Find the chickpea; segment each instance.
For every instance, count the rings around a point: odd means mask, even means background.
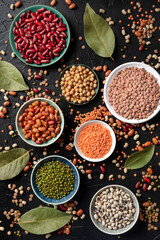
[[[95,93],[94,89],[93,91],[92,89],[91,95],[93,96]]]

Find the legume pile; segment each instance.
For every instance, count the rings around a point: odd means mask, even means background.
[[[153,119],[152,122],[136,126],[131,125],[114,118],[108,110],[103,104],[103,95],[101,100],[97,98],[97,102],[90,107],[85,109],[79,108],[69,105],[62,105],[64,112],[68,121],[65,127],[65,136],[62,134],[61,138],[51,147],[47,147],[39,149],[38,154],[35,149],[30,152],[30,159],[21,174],[15,178],[8,181],[8,189],[6,189],[6,181],[1,183],[1,207],[0,227],[0,238],[4,239],[21,237],[24,239],[37,238],[33,236],[27,235],[28,231],[21,230],[17,223],[21,215],[34,206],[39,206],[37,199],[32,192],[29,182],[31,170],[38,161],[40,157],[52,154],[66,154],[81,173],[81,178],[86,182],[85,189],[81,188],[82,194],[90,195],[95,190],[98,184],[103,185],[111,183],[117,183],[126,185],[134,191],[139,201],[141,207],[139,218],[143,223],[137,222],[137,227],[141,230],[136,232],[136,228],[131,232],[117,238],[142,239],[159,238],[159,209],[158,194],[160,187],[160,180],[159,169],[160,165],[158,148],[160,144],[159,135],[159,123],[158,118]],[[81,28],[77,28],[82,22],[82,10],[86,1],[81,3],[77,1],[78,6],[70,0],[65,0],[63,7],[60,0],[52,0],[51,7],[57,3],[56,8],[64,10],[66,16],[76,33],[72,39],[70,44],[74,51],[52,68],[38,70],[32,67],[24,66],[23,70],[23,74],[30,88],[29,91],[23,93],[12,91],[8,91],[2,88],[0,90],[1,100],[2,102],[0,108],[1,142],[0,151],[8,151],[12,148],[27,146],[20,141],[12,120],[16,114],[17,110],[23,102],[36,97],[44,97],[56,102],[61,102],[61,96],[58,95],[58,79],[59,73],[68,65],[72,63],[86,63],[99,73],[100,80],[104,79],[103,84],[107,81],[109,75],[116,65],[123,62],[135,60],[144,61],[156,69],[160,69],[160,59],[158,45],[160,41],[159,34],[159,25],[160,0],[150,1],[141,0],[141,2],[131,1],[123,1],[123,6],[127,9],[120,9],[120,3],[115,11],[116,0],[103,3],[106,1],[100,1],[94,4],[96,13],[100,4],[104,5],[109,4],[106,9],[99,9],[99,13],[118,34],[119,28],[122,34],[122,38],[116,37],[117,48],[113,63],[108,59],[98,58],[92,50],[87,47],[83,36],[78,36],[79,32],[82,34]],[[45,21],[43,17],[43,13],[37,13],[37,18],[42,18],[36,21],[42,22],[42,26],[38,26],[34,20],[34,13],[29,12],[18,21],[19,28],[13,28],[17,32],[15,38],[17,48],[29,63],[41,64],[50,62],[52,58],[58,56],[62,49],[66,44],[67,36],[64,36],[68,31],[57,32],[58,24],[62,24],[60,18],[55,25],[47,20]],[[95,119],[105,121],[110,125],[116,134],[118,146],[111,161],[102,162],[101,164],[91,163],[81,158],[75,153],[74,148],[73,140],[76,127],[89,120]],[[50,237],[55,238],[57,234],[64,234],[68,235],[72,232],[80,238],[86,237],[96,239],[95,231],[90,231],[90,220],[87,229],[86,226],[88,220],[83,223],[81,221],[85,216],[82,206],[88,210],[88,206],[84,201],[80,201],[81,207],[74,198],[68,202],[62,205],[53,207],[72,215],[72,220],[57,232],[45,235],[46,239]],[[19,7],[30,6],[34,1],[24,1],[11,2],[10,9],[6,1],[1,1],[1,12],[4,17],[1,22],[2,33],[1,40],[0,60],[11,61],[22,71],[22,63],[19,63],[14,52],[10,52],[8,37],[8,32],[11,21],[16,15]],[[125,161],[130,154],[135,151],[140,151],[153,144],[156,145],[155,154],[149,165],[138,171],[124,168]],[[157,106],[158,87],[157,90],[157,96],[149,95],[148,102],[153,99],[153,103],[145,114],[141,111],[144,106],[136,106],[129,114],[128,119],[133,116],[135,117],[136,110],[139,110],[141,117],[149,116]],[[142,88],[148,95],[147,90],[151,89],[155,90],[156,83],[153,79],[154,84],[148,84],[142,79],[143,84]],[[113,227],[123,227],[122,223],[113,226],[111,221],[104,224]],[[123,117],[126,113],[123,109],[123,104],[119,104],[118,110],[122,110]],[[132,82],[126,81],[130,86],[126,89],[128,94],[132,87]],[[69,90],[72,91],[75,86],[79,89],[79,82],[73,81],[76,84]],[[102,239],[104,235],[97,230],[97,233]],[[71,231],[71,227],[74,221],[78,221],[75,225]],[[55,88],[53,85],[53,73],[55,77]],[[52,31],[52,25],[55,29],[58,36]],[[6,17],[6,9],[9,11],[7,20]],[[48,43],[42,44],[46,39],[46,34]],[[24,23],[28,18],[31,23]],[[55,35],[54,42],[52,42],[53,34]],[[75,125],[70,125],[73,119]],[[87,93],[91,91],[89,89],[85,89]],[[85,227],[85,232],[80,230]],[[78,101],[82,101],[80,95]],[[112,205],[108,200],[108,206]],[[102,201],[101,208],[105,204]],[[114,100],[117,101],[118,94]],[[39,236],[38,238],[44,238],[44,236]],[[35,52],[38,46],[38,53]],[[116,10],[119,15],[115,15]],[[83,90],[87,86],[82,86]],[[141,93],[141,89],[136,92]],[[86,190],[90,189],[89,194]],[[134,75],[132,81],[135,81]],[[100,92],[103,93],[103,87]],[[105,194],[99,198],[105,197]],[[42,35],[38,36],[41,31]],[[112,16],[108,16],[110,12]],[[66,80],[66,84],[70,83]],[[115,211],[111,206],[111,210]],[[101,215],[97,217],[101,219]],[[105,212],[108,212],[108,207]]]
[[[158,83],[156,78],[150,73],[143,69],[135,67],[127,68],[117,73],[115,77],[112,80],[109,87],[109,93],[108,98],[110,103],[114,108],[115,112],[127,119],[141,119],[148,118],[152,114],[159,104],[160,96],[160,87]]]
[[[27,108],[26,108],[24,113],[18,119],[20,123],[19,124],[22,129],[24,136],[25,134],[25,139],[31,139],[38,144],[41,144],[57,136],[61,129],[61,118],[59,114],[59,111],[52,106],[47,103],[47,102],[43,101],[39,102],[40,101],[35,101]]]
[[[79,135],[78,140],[78,145],[80,149],[85,156],[90,158],[93,159],[101,158],[103,157],[109,152],[112,145],[112,138],[110,132],[106,127],[101,125],[102,124],[91,124],[83,128]]]
[[[124,228],[131,223],[134,219],[134,215],[136,210],[132,200],[131,196],[122,189],[120,188],[116,188],[110,187],[103,191],[100,195],[96,197],[96,200],[94,206],[95,208],[94,219],[101,223],[103,227],[104,226],[111,230],[116,230],[122,228]]]
[[[88,68],[82,65],[76,66],[73,65],[71,68],[65,71],[64,76],[63,75],[60,82],[60,86],[62,91],[62,96],[64,96],[65,97],[67,101],[71,101],[71,102],[80,104],[85,102],[89,102],[93,97],[95,94],[95,88],[97,88],[97,80],[93,72]]]
[[[74,188],[75,178],[74,174],[72,170],[69,166],[58,160],[56,161],[54,163],[54,161],[46,163],[41,167],[37,170],[36,177],[36,183],[41,193],[48,198],[60,199],[64,197],[70,193]]]
[[[21,14],[18,22],[15,22],[15,27],[13,28],[13,32],[15,36],[14,38],[16,49],[22,54],[21,57],[25,59],[26,63],[34,63],[38,65],[45,63],[49,63],[51,59],[58,56],[63,50],[66,46],[66,37],[67,39],[66,31],[67,29],[61,18],[60,18],[54,13],[49,10],[44,9],[46,8],[42,8],[34,12],[28,10],[27,14],[25,12]]]

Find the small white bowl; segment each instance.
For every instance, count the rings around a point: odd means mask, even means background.
[[[79,155],[86,160],[92,162],[100,162],[107,159],[113,152],[115,148],[116,144],[116,139],[115,134],[111,127],[106,123],[102,121],[98,120],[90,120],[92,121],[88,121],[82,124],[78,129],[75,134],[74,138],[74,142],[75,148]],[[78,145],[78,140],[80,132],[85,128],[83,127],[85,127],[91,124],[96,124],[94,123],[99,124],[100,124],[105,127],[109,130],[112,138],[112,145],[110,150],[104,157],[95,159],[89,158],[84,155],[80,149]]]
[[[137,62],[130,62],[123,64],[114,69],[108,77],[105,84],[104,89],[104,100],[106,105],[108,109],[111,113],[113,115],[118,119],[124,122],[132,124],[138,124],[143,123],[150,120],[151,119],[156,115],[157,115],[160,109],[160,104],[148,118],[138,120],[136,119],[127,119],[123,117],[116,113],[112,105],[109,103],[108,98],[109,86],[112,80],[118,72],[126,68],[135,67],[139,68],[143,68],[148,72],[149,72],[156,78],[159,85],[160,85],[160,76],[157,71],[148,65],[143,63]]]
[[[112,235],[120,235],[128,231],[134,226],[138,219],[139,215],[139,203],[136,197],[133,193],[132,191],[131,191],[127,188],[121,185],[112,184],[114,185],[109,185],[102,188],[98,191],[95,194],[91,200],[89,208],[90,217],[93,223],[98,229],[104,233]],[[96,210],[94,206],[95,206],[96,197],[105,190],[111,187],[116,188],[116,187],[120,188],[130,195],[133,201],[133,203],[135,207],[136,211],[134,215],[134,219],[132,223],[124,228],[119,229],[115,230],[111,230],[106,227],[102,226],[102,224],[96,220],[94,218],[94,214]]]

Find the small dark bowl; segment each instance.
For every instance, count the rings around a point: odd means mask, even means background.
[[[79,106],[87,104],[94,99],[98,93],[99,89],[99,79],[97,75],[93,69],[88,66],[84,64],[72,64],[74,65],[70,65],[65,68],[60,74],[58,81],[58,84],[59,92],[62,98],[68,102],[69,104],[76,105],[81,105]],[[88,101],[81,103],[75,103],[71,101],[67,101],[65,97],[65,96],[62,95],[62,92],[60,84],[61,80],[61,79],[64,75],[66,71],[67,70],[71,68],[73,66],[84,66],[90,70],[91,71],[92,71],[95,76],[95,77],[97,81],[97,87],[93,90],[95,90],[95,94],[90,100],[91,101]]]

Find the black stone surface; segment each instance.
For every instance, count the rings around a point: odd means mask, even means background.
[[[125,62],[133,61],[133,56],[137,56],[137,61],[143,61],[149,53],[153,54],[153,50],[159,48],[158,35],[159,31],[157,31],[152,40],[152,44],[148,51],[138,52],[138,42],[135,36],[132,36],[131,43],[127,45],[127,50],[123,53],[119,50],[125,45],[124,38],[121,34],[121,26],[125,26],[131,34],[131,29],[127,27],[128,22],[126,17],[122,16],[121,9],[127,9],[131,7],[129,0],[88,0],[92,8],[97,12],[101,8],[105,9],[106,13],[101,15],[105,18],[111,16],[116,24],[112,27],[116,36],[116,46],[114,54],[114,61],[97,56],[87,45],[84,39],[81,41],[77,40],[79,36],[83,36],[83,15],[87,0],[82,1],[74,0],[78,7],[74,10],[69,10],[67,5],[64,0],[58,0],[55,8],[61,12],[66,18],[70,26],[72,38],[74,38],[74,42],[71,42],[69,49],[64,57],[66,65],[77,63],[84,63],[92,67],[98,65],[102,65],[107,64],[110,70]],[[99,180],[100,168],[99,170],[100,163],[96,164],[96,167],[92,167],[94,170],[92,180],[88,180],[86,175],[81,175],[81,181],[80,188],[75,198],[79,203],[78,208],[83,208],[87,218],[80,220],[72,224],[71,235],[67,236],[64,234],[60,236],[53,232],[50,239],[61,240],[91,240],[116,240],[118,236],[112,236],[106,235],[95,228],[90,219],[88,210],[90,201],[95,192],[104,186],[110,184],[107,177],[111,174],[115,174],[115,181],[112,183],[121,184],[129,188],[135,193],[134,187],[136,183],[141,177],[141,170],[131,171],[127,174],[125,180],[119,180],[117,177],[118,174],[123,174],[112,164],[111,160],[117,157],[116,151],[105,163],[107,171],[104,180]],[[34,4],[50,4],[50,0],[22,0],[22,7],[13,11],[8,7],[16,1],[4,0],[0,0],[0,50],[5,50],[7,54],[3,59],[12,63],[21,71],[25,79],[27,78],[27,70],[29,67],[22,63],[18,58],[12,59],[11,54],[12,51],[9,42],[9,29],[12,21],[8,18],[7,14],[10,13],[16,16],[21,10]],[[12,198],[12,194],[6,185],[16,183],[17,187],[23,185],[25,189],[30,185],[30,170],[25,177],[23,172],[18,176],[12,180],[0,182],[0,219],[2,222],[0,225],[5,227],[5,231],[0,233],[0,240],[15,240],[20,238],[12,234],[12,236],[7,236],[6,232],[10,230],[13,232],[21,229],[16,225],[12,230],[8,225],[12,222],[6,220],[3,211],[13,209],[20,209],[11,203]],[[18,98],[10,97],[12,104],[9,108],[10,119],[0,119],[0,146],[9,146],[16,142],[20,146],[30,150],[31,147],[23,142],[20,137],[13,139],[8,134],[8,124],[13,125],[15,130],[15,117],[18,109],[11,108],[17,102],[23,103],[19,98],[20,95],[26,95],[26,93],[18,93]],[[147,224],[138,221],[134,228],[126,234],[122,235],[120,239],[127,240],[160,240],[160,235],[159,231],[147,231]],[[76,126],[73,122],[74,116],[69,115],[69,105],[63,100],[58,104],[64,112],[65,122],[68,127],[64,132],[65,145],[69,143],[69,136],[71,129]],[[59,75],[57,69],[62,67],[62,63],[59,62],[47,68],[49,73],[47,77],[49,84],[49,89],[56,92],[56,97],[58,97],[58,90],[55,86],[55,80],[57,80]],[[101,93],[99,93],[95,100],[86,106],[78,107],[74,107],[74,115],[78,109],[81,112],[86,112],[101,104]],[[154,136],[159,135],[160,127],[157,127],[151,136],[148,131],[144,132],[139,128],[137,128],[140,135],[140,140],[142,144],[147,140],[151,140]],[[153,201],[156,201],[160,208],[159,197],[159,190],[156,192],[151,191],[146,193],[142,192],[142,196],[139,199],[140,204],[147,200],[147,196],[151,196]],[[42,204],[34,195],[34,199],[21,209],[22,214],[23,213]],[[158,1],[146,0],[141,1],[143,10],[150,11],[153,3],[159,8]],[[22,236],[21,239],[26,240],[43,240],[46,236],[26,235],[21,231]],[[154,174],[159,174],[159,156],[155,156],[150,164],[153,165]],[[75,151],[68,152],[65,148],[60,148],[59,154],[73,160],[73,155]],[[43,149],[34,148],[34,153],[37,158],[43,158]],[[135,143],[132,139],[128,139],[129,147],[126,151],[127,154],[131,154],[131,149],[135,147]],[[58,149],[58,143],[48,147],[48,155],[53,154],[54,150]],[[123,151],[123,145],[125,141],[117,142],[116,150]],[[153,12],[156,17],[156,21],[155,26],[159,27],[159,22],[158,13]],[[21,198],[28,202],[29,194],[27,191]],[[104,75],[101,71],[98,75],[102,86]],[[159,115],[149,123],[155,123],[159,122]],[[0,97],[0,106],[4,102],[3,95],[1,92]],[[26,81],[30,87],[33,87],[33,81]],[[85,44],[87,49],[82,50],[81,46]],[[160,153],[159,145],[155,150]],[[122,58],[122,54],[126,54],[126,59]],[[122,18],[122,24],[117,23]],[[138,177],[133,177],[136,171]],[[35,67],[32,71],[38,71]],[[1,129],[6,132],[1,133]],[[78,56],[79,61],[75,60]],[[142,168],[145,171],[147,167]],[[4,43],[8,40],[8,44]],[[5,139],[8,142],[5,144]],[[87,169],[87,163],[85,165]]]

